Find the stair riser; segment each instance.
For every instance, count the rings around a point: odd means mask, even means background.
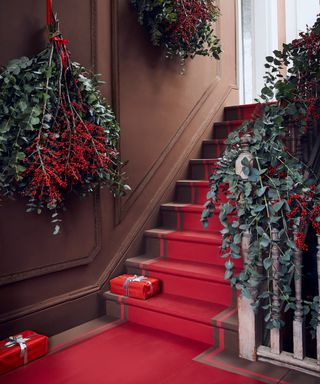
[[[170,229],[182,230],[189,231],[197,231],[214,232],[218,232],[224,228],[220,222],[218,214],[216,214],[209,220],[209,224],[207,228],[203,229],[200,219],[201,219],[201,212],[187,212],[182,210],[178,208],[177,211],[165,210],[161,210],[162,221],[163,227]]]
[[[232,296],[232,292],[228,283],[221,283],[196,279],[197,278],[192,278],[184,277],[173,274],[169,274],[152,270],[148,270],[147,274],[162,281],[162,293],[176,295],[195,299],[223,305],[231,305]],[[137,267],[128,266],[127,269],[128,273],[140,275],[146,274],[145,269],[141,269]]]
[[[209,191],[209,186],[199,186],[191,183],[189,185],[185,184],[176,186],[176,200],[178,203],[195,204],[204,204],[207,200],[207,195]],[[227,200],[225,195],[222,191],[219,194],[219,202],[226,202]]]
[[[215,164],[209,164],[205,163],[201,164],[202,163],[197,163],[195,164],[191,164],[190,167],[190,178],[193,180],[209,180],[209,178],[215,168]]]
[[[224,139],[232,132],[238,128],[241,124],[241,123],[236,124],[236,125],[231,122],[228,122],[223,124],[221,123],[217,123],[214,125],[213,134],[213,138],[216,139]]]
[[[215,159],[220,157],[223,153],[226,147],[224,144],[210,143],[204,142],[202,146],[202,157],[205,159]]]
[[[221,257],[220,246],[212,243],[202,243],[187,241],[189,242],[171,239],[151,237],[147,236],[146,239],[146,254],[152,258],[159,257],[166,257],[178,260],[192,261],[197,262],[218,265],[225,265],[225,259]],[[241,264],[241,260],[235,260],[235,265],[240,268]]]
[[[226,108],[225,111],[224,116],[226,121],[235,120],[248,120],[252,118],[252,115],[256,108],[256,105],[251,105],[249,106],[239,106],[230,108]]]
[[[124,309],[118,309],[118,313],[125,313],[125,319],[131,322],[141,325],[164,331],[175,335],[185,337],[197,341],[212,345],[214,341],[214,328],[210,325],[208,325],[194,321],[154,311],[129,305]],[[109,316],[109,312],[110,300],[106,300],[106,311]],[[113,303],[120,307],[121,303]],[[114,311],[114,306],[112,303],[112,307]]]

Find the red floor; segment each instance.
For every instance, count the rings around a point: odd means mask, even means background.
[[[0,384],[15,384],[98,384],[156,384],[161,383],[180,384],[260,384],[260,381],[241,376],[196,362],[191,360],[208,348],[208,345],[203,344],[130,323],[126,323],[82,342],[41,359],[0,378]]]

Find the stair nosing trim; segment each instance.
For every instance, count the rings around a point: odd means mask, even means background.
[[[144,236],[159,239],[158,234],[160,235],[164,235],[163,239],[164,239],[168,241],[170,240],[182,242],[189,242],[207,244],[211,244],[219,246],[223,245],[222,244],[222,237],[221,240],[215,239],[209,239],[205,237],[203,238],[200,237],[195,239],[191,239],[187,237],[183,238],[177,238],[171,237],[169,238],[165,236],[168,235],[172,235],[175,233],[183,232],[185,231],[180,231],[178,232],[174,230],[171,230],[171,232],[167,233],[158,232],[160,233],[152,232],[151,233],[152,230],[151,228],[151,230],[147,230],[144,232]],[[191,231],[189,232],[188,230],[188,233],[192,233],[199,234],[200,232]]]
[[[151,264],[146,264],[145,268],[147,271],[151,271],[168,274],[168,275],[172,276],[176,276],[188,278],[194,280],[199,280],[207,282],[220,284],[225,285],[229,285],[228,281],[224,280],[225,279],[217,280],[208,279],[201,277],[193,277],[183,273],[177,273],[165,271],[160,270],[156,268],[152,268],[153,265],[156,265],[156,263],[149,263]],[[130,265],[128,266],[133,267],[140,269],[139,264],[135,264],[135,262],[126,262],[126,265]],[[143,265],[143,261],[139,263],[141,264],[142,263]]]
[[[164,310],[157,309],[151,308],[147,308],[143,305],[139,305],[140,302],[147,302],[142,300],[140,301],[136,298],[137,301],[129,303],[126,301],[124,304],[128,306],[132,306],[140,308],[145,310],[163,314],[173,317],[198,323],[208,326],[217,328],[221,328],[225,329],[223,327],[216,324],[212,324],[212,320],[217,314],[212,316],[207,322],[198,319],[194,319],[186,316],[173,314]],[[126,299],[128,299],[135,300],[135,299],[127,297],[128,296],[115,295],[118,297],[122,297]],[[115,298],[107,297],[106,300],[109,300],[118,302]]]

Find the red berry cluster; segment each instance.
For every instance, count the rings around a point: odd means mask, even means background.
[[[68,117],[65,119],[61,114],[53,129],[43,129],[39,131],[39,134],[32,143],[26,150],[27,156],[25,162],[27,168],[22,176],[27,178],[28,181],[26,187],[25,194],[30,197],[46,203],[52,206],[61,202],[65,191],[69,191],[80,185],[83,185],[88,178],[95,178],[99,172],[108,171],[109,165],[112,161],[112,157],[116,154],[114,150],[106,147],[107,139],[104,128],[95,124],[85,121],[78,117],[75,117],[74,126],[72,126]],[[65,110],[66,116],[72,113]]]
[[[173,24],[169,25],[168,31],[171,33],[173,42],[177,43],[181,40],[188,46],[192,45],[192,41],[197,34],[197,29],[200,23],[210,22],[212,11],[214,6],[212,1],[186,0],[178,0],[175,5],[175,9],[177,14],[177,21]]]
[[[293,55],[292,59],[293,63],[293,67],[297,69],[295,78],[298,97],[306,109],[305,113],[299,118],[304,121],[305,131],[309,128],[313,128],[314,123],[320,119],[320,109],[318,93],[319,81],[317,73],[318,73],[320,50],[320,35],[317,30],[310,30],[305,33],[300,33],[300,38],[292,41]]]
[[[319,222],[320,216],[320,202],[313,207],[311,214],[311,219],[312,225],[318,235],[320,235],[320,220]]]
[[[291,209],[286,215],[289,220],[293,221],[294,218],[300,218],[298,232],[295,238],[295,243],[298,249],[307,251],[308,247],[305,243],[305,229],[309,213],[308,206],[311,199],[306,195],[299,194],[295,194],[288,198],[288,203]]]
[[[43,116],[37,135],[25,150],[24,165],[26,169],[21,175],[25,186],[23,194],[38,204],[55,209],[63,200],[66,193],[83,187],[90,189],[94,188],[101,178],[107,179],[106,174],[110,174],[110,169],[118,156],[118,152],[109,143],[105,128],[88,120],[93,117],[90,113],[90,106],[83,100],[81,92],[78,86],[78,81],[72,74],[71,64],[63,39],[51,39],[54,49],[55,61],[60,64],[62,72],[61,81],[56,104],[52,103],[49,109],[45,103],[46,112]]]

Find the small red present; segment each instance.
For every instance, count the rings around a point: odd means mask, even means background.
[[[29,330],[26,330],[14,336],[12,336],[5,340],[0,341],[0,375],[10,371],[31,361],[43,356],[48,353],[48,337],[41,335]]]
[[[110,279],[110,288],[111,292],[117,294],[145,300],[159,293],[160,291],[160,283],[158,279],[150,277],[141,276],[126,274]]]

